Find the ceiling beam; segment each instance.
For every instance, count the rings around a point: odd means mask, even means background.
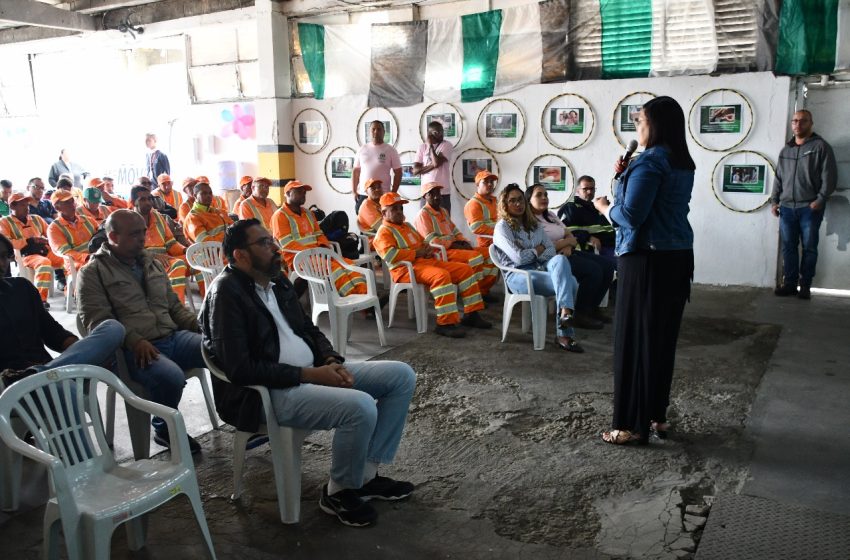
[[[1,0],[0,5],[0,22],[9,23],[15,25],[25,25],[73,31],[96,31],[96,23],[94,18],[90,16],[57,8],[47,4],[33,0]]]

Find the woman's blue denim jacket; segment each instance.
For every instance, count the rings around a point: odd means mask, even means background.
[[[618,256],[640,250],[676,250],[691,249],[693,245],[693,231],[688,221],[689,203],[693,186],[694,174],[693,170],[675,169],[670,166],[668,150],[661,146],[655,146],[644,151],[623,173],[615,186],[614,196],[615,200],[610,208],[609,217],[616,230],[615,252]]]

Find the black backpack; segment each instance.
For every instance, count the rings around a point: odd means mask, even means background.
[[[341,251],[343,257],[350,259],[357,259],[359,256],[359,243],[356,235],[348,232],[349,224],[349,219],[346,212],[337,210],[330,213],[321,220],[320,226],[324,234],[329,240],[339,243]]]

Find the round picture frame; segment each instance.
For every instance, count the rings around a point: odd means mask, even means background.
[[[527,131],[527,122],[522,108],[513,100],[506,98],[496,98],[487,103],[479,113],[476,123],[476,131],[480,144],[493,154],[505,154],[514,151],[523,141]],[[496,104],[507,104],[513,106],[517,113],[492,113],[487,110],[494,106],[500,106]],[[505,149],[505,145],[495,145],[494,141],[500,141],[515,137],[517,141]],[[503,134],[506,136],[487,136]],[[510,116],[515,115],[515,122]],[[490,144],[488,144],[487,138],[489,138]]]
[[[544,107],[541,113],[541,128],[545,139],[555,148],[569,151],[578,149],[588,142],[595,129],[596,115],[589,101],[581,95],[574,93],[564,93],[551,98]],[[553,135],[568,138],[573,136],[579,141],[573,145],[558,143]],[[564,107],[554,107],[562,98]],[[576,134],[575,129],[580,125],[582,129],[581,134]],[[571,98],[579,101],[580,103],[570,102]]]
[[[538,182],[545,185],[553,183],[550,181],[540,180],[540,178],[535,176],[535,167],[540,167],[540,173],[545,173],[543,167],[553,170],[547,173],[551,178],[555,168],[559,168],[557,172],[564,185],[565,199],[558,204],[553,205],[550,197],[550,210],[557,210],[571,199],[575,190],[575,173],[573,167],[567,159],[557,154],[544,154],[537,157],[530,162],[526,170],[525,177],[527,187]],[[548,165],[544,166],[535,164],[547,160],[556,159],[564,165]],[[549,189],[547,185],[547,190],[549,193],[556,192],[562,192],[553,189]],[[568,180],[563,174],[569,175]],[[566,188],[569,183],[569,192]]]
[[[410,201],[418,201],[423,197],[420,193],[421,187],[421,176],[414,176],[415,181],[405,185],[404,167],[408,165],[412,165],[415,159],[417,151],[413,150],[407,150],[399,153],[399,157],[401,161],[402,169],[402,177],[400,186],[398,191],[401,197]],[[407,193],[413,192],[415,190],[418,196],[409,196]]]
[[[744,94],[737,90],[729,88],[717,88],[703,93],[691,106],[688,118],[688,133],[697,145],[706,150],[716,152],[726,152],[734,149],[746,141],[752,129],[755,115],[753,107],[749,100]],[[714,139],[730,138],[731,143],[722,144],[710,142]],[[706,99],[718,101],[713,105],[701,105]],[[735,99],[731,102],[726,102],[729,96]]]
[[[368,108],[362,112],[358,119],[355,131],[355,136],[359,146],[363,146],[364,144],[369,142],[369,135],[368,130],[363,127],[364,123],[379,120],[385,123],[389,122],[391,124],[390,131],[390,138],[391,142],[386,142],[386,127],[385,130],[385,143],[391,144],[394,148],[398,146],[399,128],[399,124],[398,120],[393,112],[387,108],[383,107],[377,107],[373,108]],[[369,118],[368,122],[363,120],[368,116],[366,115],[376,114],[375,118]],[[385,114],[380,113],[382,110]]]
[[[324,163],[324,169],[326,181],[330,188],[336,192],[342,194],[352,194],[351,183],[351,175],[353,171],[354,161],[356,157],[357,151],[350,147],[346,146],[337,146],[330,151],[327,156]],[[346,171],[333,170],[334,164],[332,158],[336,157],[341,159],[347,156],[342,156],[342,154],[350,151],[351,167],[347,171],[347,177],[343,175]],[[341,181],[346,181],[348,188],[337,188]],[[340,176],[334,177],[334,173],[340,174]]]
[[[426,142],[426,132],[429,122],[426,118],[430,115],[439,115],[446,116],[450,115],[454,117],[455,136],[449,136],[445,134],[448,129],[447,119],[443,118],[440,122],[444,125],[444,139],[451,142],[455,147],[459,146],[462,141],[466,126],[464,115],[457,106],[451,103],[443,102],[437,102],[429,105],[424,109],[420,116],[419,123],[419,132],[422,143]],[[448,108],[447,110],[438,110]]]
[[[738,150],[724,155],[718,161],[713,168],[711,176],[711,187],[714,197],[724,208],[737,213],[754,213],[768,204],[775,177],[776,169],[772,161],[766,156],[760,152],[749,150]],[[731,202],[755,194],[760,195],[758,204],[754,206],[741,204],[737,205]]]
[[[292,135],[294,145],[303,153],[309,155],[313,155],[322,151],[329,143],[331,135],[331,126],[329,121],[325,115],[320,110],[311,107],[303,109],[297,113],[292,122]],[[307,149],[303,146],[317,146],[318,144],[312,143],[308,143],[307,140],[315,138],[315,126],[307,126],[308,121],[310,123],[323,123],[320,132],[324,137],[320,146],[316,150]],[[302,115],[309,112],[317,113],[322,120],[320,121],[316,120],[310,121],[302,118]]]
[[[486,156],[482,158],[473,158],[477,160],[490,159],[492,162],[491,170],[495,175],[500,176],[500,169],[498,161],[495,154],[485,148],[479,147],[473,147],[465,150],[456,156],[452,166],[452,184],[455,191],[465,200],[470,200],[474,194],[468,195],[458,186],[457,175],[458,169],[457,167],[459,162],[463,161],[463,156],[475,152],[482,152]],[[473,177],[477,171],[472,169],[464,169],[467,164],[461,164],[460,172],[462,179],[465,175]],[[465,184],[471,183],[468,181],[460,181]],[[473,181],[473,191],[475,189]]]
[[[633,108],[641,106],[650,99],[657,97],[653,92],[640,91],[627,94],[617,102],[614,108],[612,116],[612,131],[619,144],[626,149],[630,140],[637,139],[637,134],[633,123],[629,126],[635,113]],[[632,100],[634,103],[627,103]]]

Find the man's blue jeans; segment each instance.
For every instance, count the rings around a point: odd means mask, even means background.
[[[177,409],[186,382],[185,370],[205,367],[201,352],[201,334],[179,329],[168,336],[150,342],[160,351],[159,357],[144,369],[138,368],[133,351],[125,350],[125,357],[131,378],[146,388],[149,400]],[[154,417],[151,422],[155,430],[161,433],[168,428],[162,418]]]
[[[815,273],[818,252],[819,230],[824,214],[824,208],[815,211],[808,207],[794,209],[780,206],[780,231],[782,242],[782,248],[784,271],[784,285],[797,287],[798,281],[800,286],[810,287]],[[800,257],[798,247],[802,243],[802,257]]]
[[[32,367],[37,370],[41,371],[67,365],[84,364],[108,367],[113,363],[115,351],[121,346],[125,335],[125,329],[118,321],[111,319],[102,322],[92,330],[90,334],[74,343],[58,356],[46,364]]]
[[[330,478],[345,488],[360,488],[364,482],[364,468],[367,461],[382,464],[392,463],[400,441],[416,382],[414,370],[406,363],[391,361],[371,361],[345,364],[355,379],[353,388],[341,388],[305,383],[291,388],[270,390],[272,403],[279,425],[301,429],[322,430],[334,429]]]
[[[557,254],[546,263],[546,271],[530,270],[532,278],[532,286],[536,295],[545,296],[555,296],[558,309],[555,314],[556,330],[559,336],[574,337],[574,331],[572,327],[565,329],[559,328],[560,308],[575,310],[575,301],[578,288],[578,282],[572,274],[572,270],[569,260],[561,254]],[[511,291],[518,294],[528,294],[526,275],[517,273],[508,273],[506,280]]]

